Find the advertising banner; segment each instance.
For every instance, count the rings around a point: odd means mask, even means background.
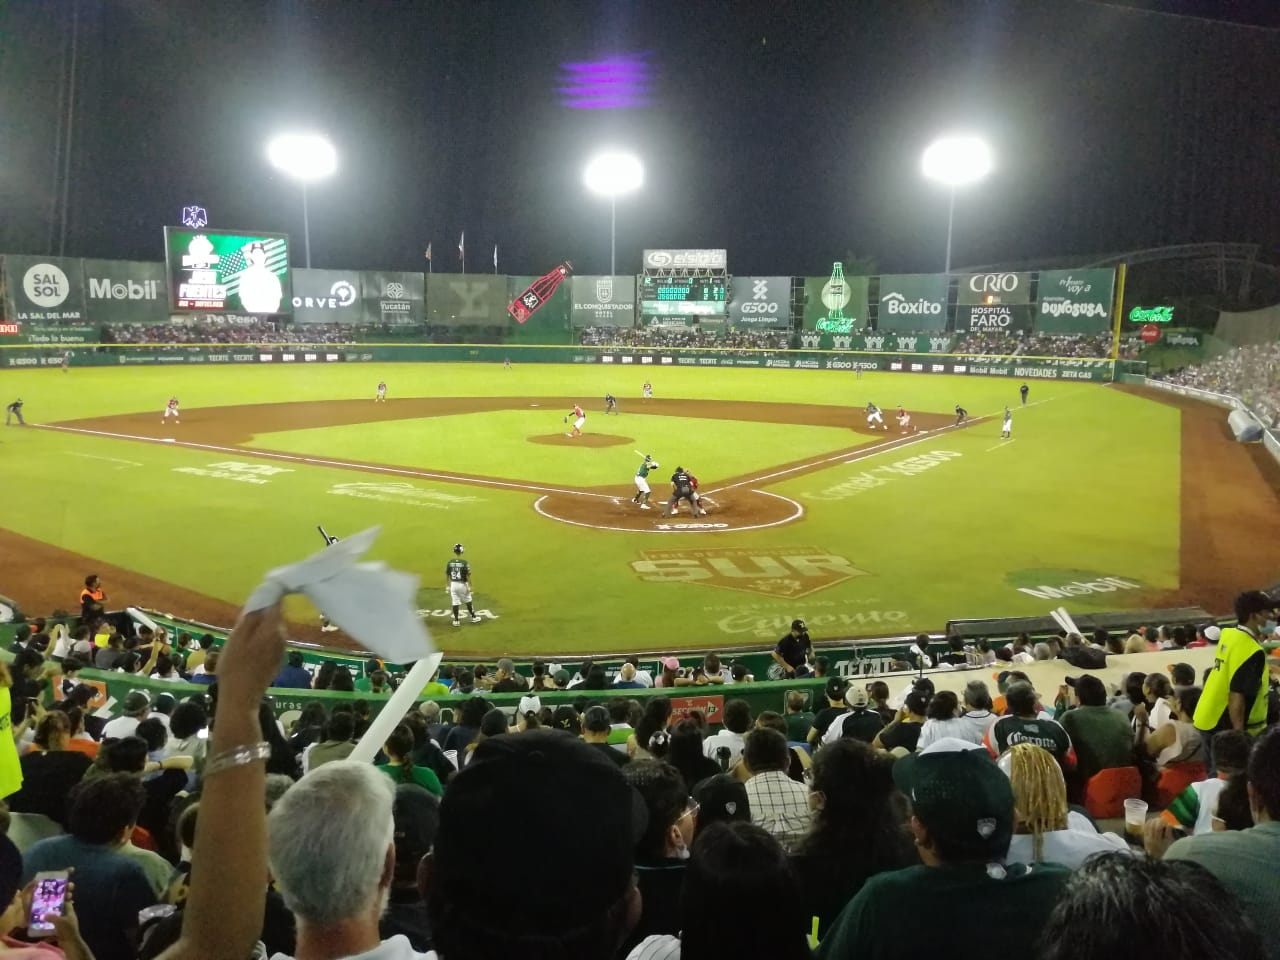
[[[880,331],[907,331],[920,332],[945,329],[947,320],[947,279],[946,275],[916,274],[912,275],[883,275],[880,279],[876,328]]]
[[[360,293],[362,280],[356,271],[297,269],[293,271],[293,322],[303,324],[329,324],[338,323],[357,324],[364,321],[364,311]]]
[[[427,316],[430,323],[453,327],[470,326],[507,326],[509,319],[506,309],[509,302],[507,277],[503,276],[480,274],[455,274],[436,273],[428,275],[426,292]]]
[[[1071,271],[1042,271],[1039,276],[1038,305],[1034,326],[1037,332],[1092,334],[1103,333],[1110,329],[1115,272],[1109,268]]]
[[[1031,302],[1031,273],[983,273],[961,275],[958,291],[958,304],[1026,304]]]
[[[575,275],[570,279],[571,299],[571,320],[575,328],[595,326],[622,327],[633,327],[635,322],[636,276]]]
[[[285,234],[250,233],[165,227],[166,264],[170,304],[173,310],[200,313],[206,312],[269,315],[289,314],[292,310],[291,270],[289,264],[289,241]]]
[[[5,285],[7,297],[6,320],[10,322],[85,322],[85,314],[82,261],[71,258],[48,258],[14,255],[4,257]]]
[[[730,286],[727,318],[731,325],[744,327],[785,329],[791,326],[791,277],[733,277]]]
[[[1010,333],[1024,333],[1030,330],[1034,307],[1026,304],[992,304],[988,305],[958,305],[956,309],[956,323],[955,328],[958,333],[981,332]]]
[[[421,325],[426,322],[425,279],[423,273],[377,272],[362,272],[360,276],[360,287],[364,308],[364,321],[368,323],[391,325]]]
[[[806,299],[803,312],[803,326],[805,330],[814,330],[830,334],[848,334],[860,331],[867,325],[868,278],[854,276],[835,281],[828,277],[804,277],[805,295]],[[829,319],[830,312],[837,309],[844,315],[844,321],[833,321]]]
[[[166,292],[164,264],[156,262],[118,261],[85,259],[83,263],[87,319],[95,324],[140,324],[145,325],[166,324],[169,320],[169,304]]]
[[[727,251],[723,249],[648,249],[643,251],[643,266],[645,270],[689,269],[720,270],[727,270]]]
[[[950,352],[953,341],[952,334],[916,334],[862,333],[845,335],[820,333],[816,331],[806,331],[800,335],[799,348],[809,350],[826,350],[883,353],[920,353],[943,354]]]
[[[97,343],[101,341],[101,330],[97,325],[77,324],[20,324],[16,342],[38,345],[59,345]]]
[[[561,282],[524,323],[517,323],[508,313],[504,335],[504,342],[514,344],[567,344],[574,341],[570,320],[573,302],[570,291],[572,286],[579,278],[571,276],[567,282]],[[507,280],[506,304],[510,303],[541,278],[532,276],[509,276]],[[634,277],[615,277],[615,281],[629,281],[634,291]],[[614,289],[615,297],[619,289],[616,285]]]

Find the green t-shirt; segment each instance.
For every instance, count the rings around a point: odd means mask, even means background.
[[[1056,864],[1043,864],[1030,868],[1012,864],[1003,878],[991,877],[985,864],[962,864],[936,867],[914,866],[873,876],[847,905],[817,949],[816,960],[897,960],[901,958],[951,955],[959,943],[981,943],[983,955],[1022,955],[1035,943],[1071,871]]]
[[[814,714],[808,710],[797,713],[789,713],[785,715],[787,738],[789,742],[805,742],[809,731],[813,724]]]
[[[1129,766],[1133,764],[1133,740],[1129,722],[1121,712],[1106,706],[1081,706],[1068,711],[1059,720],[1074,746],[1077,758],[1077,770],[1081,780],[1087,780],[1102,769]]]
[[[436,773],[430,768],[415,765],[412,769],[412,778],[408,779],[402,778],[402,767],[389,764],[378,765],[378,769],[386,773],[397,783],[415,783],[438,797],[443,795],[443,788]]]
[[[442,683],[435,681],[426,684],[422,691],[422,696],[430,697],[445,696],[449,695],[450,691],[448,687]]]

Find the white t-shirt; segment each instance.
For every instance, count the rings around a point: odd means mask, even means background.
[[[681,942],[678,937],[666,934],[648,936],[636,946],[628,955],[626,960],[679,960],[681,953]]]
[[[55,624],[52,628],[53,639],[51,657],[60,660],[70,655],[72,644],[71,637],[64,624]]]
[[[359,954],[345,956],[340,960],[439,960],[435,950],[422,953],[415,951],[405,935],[396,935],[383,941],[377,947]],[[272,954],[271,960],[293,960],[291,956],[281,953]]]
[[[729,766],[733,766],[741,757],[745,739],[745,735],[726,730],[720,732],[707,738],[704,743],[704,755],[718,762],[716,754],[717,749],[721,747],[728,747],[730,751]]]
[[[1119,851],[1132,854],[1132,850],[1123,838],[1115,834],[1097,832],[1088,820],[1079,814],[1073,812],[1068,815],[1068,829],[1049,832],[1043,835],[1042,862],[1061,864],[1071,869],[1078,869],[1088,857],[1098,853]],[[1033,837],[1028,834],[1014,834],[1005,862],[1029,864],[1033,862]]]
[[[962,718],[951,719],[927,719],[922,726],[916,751],[922,750],[937,740],[950,737],[960,739],[970,743],[981,744],[981,739],[974,740],[974,726]]]
[[[988,710],[968,711],[958,719],[966,724],[967,733],[959,734],[960,738],[972,742],[983,743],[990,728],[1000,719],[998,715]]]
[[[120,716],[106,723],[102,735],[103,739],[115,739],[133,736],[142,718],[124,716]]]

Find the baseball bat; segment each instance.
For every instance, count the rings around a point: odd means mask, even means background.
[[[647,455],[638,450],[633,451],[638,455],[642,457],[642,458],[646,456]]]

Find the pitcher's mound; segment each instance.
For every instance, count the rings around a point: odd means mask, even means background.
[[[576,437],[569,436],[567,431],[554,434],[529,436],[528,441],[535,443],[553,445],[596,447],[605,447],[618,445],[631,444],[635,442],[633,438],[613,435],[607,435],[588,432]]]

